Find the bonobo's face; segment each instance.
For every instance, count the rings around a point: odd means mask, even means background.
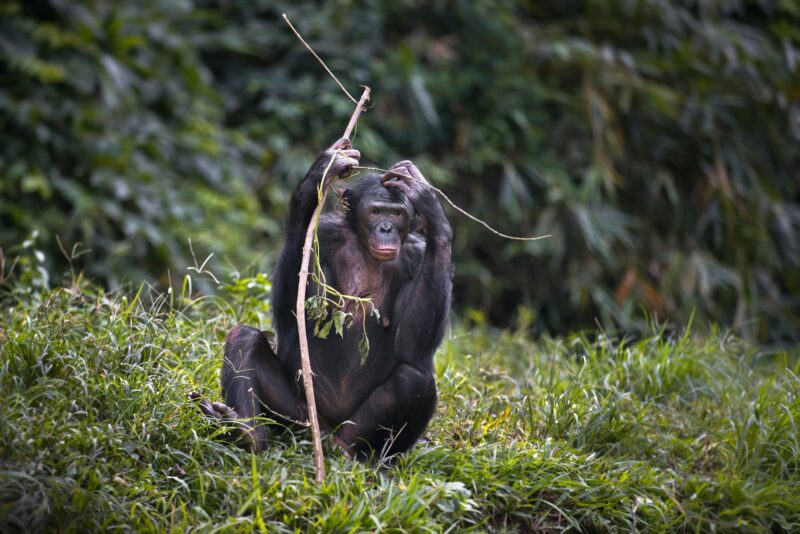
[[[378,261],[390,261],[395,259],[398,255],[402,244],[408,236],[412,212],[410,204],[404,197],[381,186],[377,186],[362,197],[357,209],[359,237],[373,258]]]

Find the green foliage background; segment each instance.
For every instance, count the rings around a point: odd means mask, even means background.
[[[281,219],[291,190],[317,152],[340,135],[353,107],[284,26],[279,14],[286,11],[315,48],[356,94],[358,83],[373,87],[373,106],[360,122],[354,144],[380,167],[410,157],[463,207],[509,234],[553,234],[552,239],[526,244],[504,241],[454,214],[457,306],[504,325],[523,306],[535,312],[535,329],[557,332],[601,323],[630,332],[642,331],[648,314],[683,324],[691,314],[735,327],[738,335],[773,342],[798,341],[800,321],[800,5],[792,0],[760,1],[416,1],[236,2],[201,0],[75,0],[9,0],[0,5],[0,241],[6,253],[36,230],[53,272],[65,269],[56,236],[68,251],[78,242],[91,251],[74,261],[76,267],[113,286],[125,280],[159,280],[192,264],[187,239],[226,265],[266,267],[279,247]]]

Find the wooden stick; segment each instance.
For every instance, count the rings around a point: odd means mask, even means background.
[[[303,249],[303,253],[299,277],[296,306],[297,325],[301,357],[302,372],[310,425],[311,426],[315,465],[316,480],[321,483],[325,477],[325,470],[313,383],[313,375],[310,362],[306,325],[305,305],[309,263],[313,240],[320,214],[324,204],[328,186],[334,177],[326,174],[321,183],[322,195],[309,223],[306,233]],[[364,85],[364,90],[343,136],[349,138],[365,103],[369,100],[370,88]]]
[[[349,92],[333,73],[325,63],[305,40],[289,20],[285,13],[281,15],[295,35],[307,49],[318,61],[326,71],[334,80],[348,97],[352,101],[357,104],[357,102]],[[344,136],[350,138],[347,134]]]
[[[371,92],[369,86],[362,86],[364,90],[358,102],[355,110],[346,128],[343,136],[349,139],[355,126],[358,119],[366,103],[370,98],[370,94]]]
[[[394,171],[374,167],[364,166],[358,166],[356,169],[376,171],[384,174],[391,173],[394,175],[403,177],[417,182],[424,186],[429,188],[437,193],[454,209],[468,218],[480,224],[494,234],[505,239],[521,241],[535,241],[552,237],[550,234],[540,236],[532,237],[511,236],[500,232],[481,219],[478,218],[457,205],[442,191],[429,183],[418,180],[405,174],[401,174]]]

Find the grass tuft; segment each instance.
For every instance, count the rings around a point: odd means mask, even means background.
[[[672,337],[658,330],[646,339],[627,341],[577,335],[562,339],[530,340],[523,327],[516,331],[455,327],[436,357],[440,403],[426,440],[392,467],[377,468],[354,463],[327,444],[329,477],[321,487],[315,484],[308,434],[286,435],[264,454],[252,455],[220,440],[223,430],[205,421],[184,397],[192,389],[216,397],[224,334],[236,322],[263,324],[269,285],[262,278],[237,281],[223,298],[188,299],[191,284],[184,284],[184,294],[107,293],[86,284],[6,296],[0,319],[0,531],[103,531],[112,529],[292,532],[297,531],[707,531],[712,530],[793,531],[800,530],[800,384],[797,354],[765,355],[725,335]]]

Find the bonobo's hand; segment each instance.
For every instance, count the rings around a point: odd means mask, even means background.
[[[410,161],[404,160],[393,165],[386,174],[381,177],[381,181],[384,187],[394,187],[402,191],[411,202],[415,203],[424,192],[429,191],[429,183],[414,164]]]
[[[331,157],[335,158],[328,171],[328,176],[345,177],[352,173],[353,167],[358,166],[360,158],[360,152],[352,148],[351,142],[347,138],[343,137],[337,141],[327,149],[323,153],[321,160],[322,166],[322,173],[326,169]]]

